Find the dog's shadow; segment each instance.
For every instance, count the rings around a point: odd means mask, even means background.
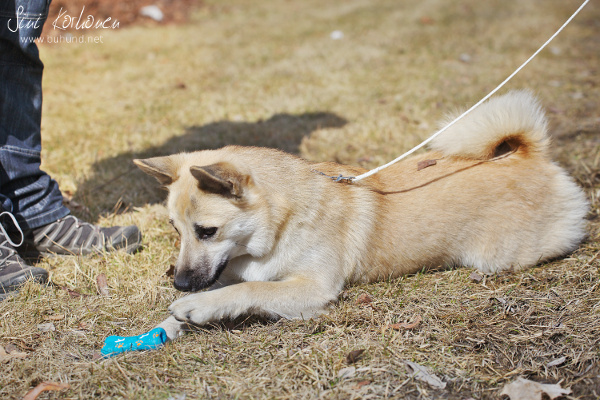
[[[277,114],[268,119],[255,122],[240,122],[224,120],[201,126],[189,126],[182,135],[173,137],[163,143],[140,152],[127,152],[95,162],[87,179],[80,183],[73,197],[75,204],[83,204],[74,212],[90,219],[96,219],[99,215],[124,212],[136,207],[164,201],[166,191],[159,190],[157,182],[138,170],[131,161],[134,159],[168,155],[184,151],[188,152],[207,149],[214,149],[229,145],[239,145],[277,148],[297,155],[302,139],[316,130],[328,128],[340,128],[347,124],[347,120],[333,113],[325,112],[313,112],[296,115],[285,113]]]

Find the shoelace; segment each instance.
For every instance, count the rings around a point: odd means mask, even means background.
[[[8,243],[14,247],[18,247],[22,245],[24,241],[24,234],[21,228],[13,214],[7,211],[3,211],[5,212],[0,213],[0,217],[1,219],[4,215],[8,215],[11,218],[14,225],[17,229],[20,234],[21,238],[20,242],[18,244],[13,242],[2,224],[0,224],[0,229],[2,233],[8,242]]]

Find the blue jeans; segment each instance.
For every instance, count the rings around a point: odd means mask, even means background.
[[[0,202],[3,209],[14,214],[23,230],[36,228],[53,222],[69,214],[69,210],[62,204],[62,195],[56,182],[40,169],[41,138],[42,80],[43,64],[40,59],[38,49],[33,40],[41,35],[42,27],[47,17],[50,0],[0,0]]]

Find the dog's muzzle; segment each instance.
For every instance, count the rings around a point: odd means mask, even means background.
[[[227,257],[220,262],[212,276],[207,276],[202,273],[202,269],[190,268],[176,272],[173,284],[177,290],[185,292],[195,292],[206,288],[214,284],[218,279],[229,262]]]

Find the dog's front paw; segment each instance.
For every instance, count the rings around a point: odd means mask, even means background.
[[[198,293],[186,296],[173,302],[168,309],[169,313],[175,318],[180,321],[197,325],[201,325],[217,319],[210,304],[208,293]]]

